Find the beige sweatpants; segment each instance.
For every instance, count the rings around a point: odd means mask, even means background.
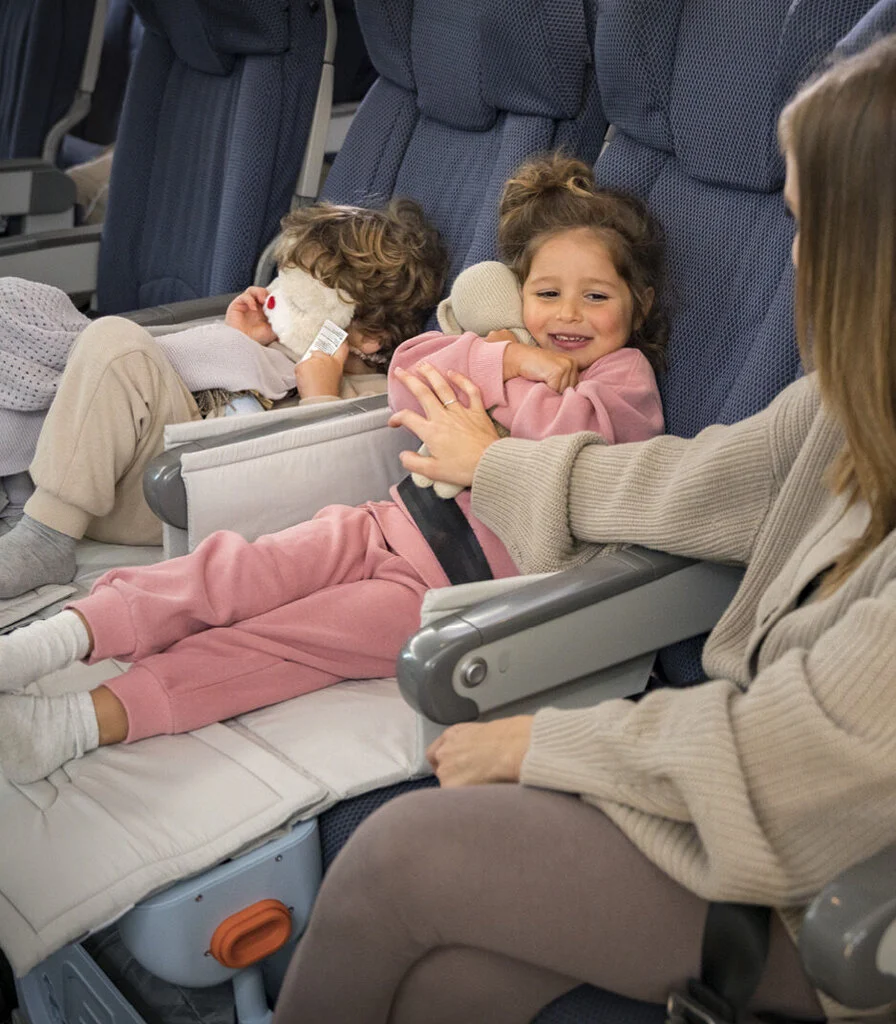
[[[156,544],[161,542],[161,524],[149,509],[143,496],[143,473],[149,461],[162,450],[164,425],[199,418],[196,402],[149,333],[137,324],[119,317],[105,317],[91,323],[78,338],[72,350],[57,393],[44,423],[30,471],[36,490],[24,507],[27,514],[45,525],[75,538],[86,536],[109,543]]]

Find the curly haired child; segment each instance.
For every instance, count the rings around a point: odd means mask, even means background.
[[[10,344],[28,334],[31,343],[71,344],[74,332],[80,329],[44,421],[29,470],[36,488],[15,528],[0,539],[0,599],[10,598],[43,584],[68,582],[75,574],[75,544],[83,535],[111,543],[159,544],[162,526],[145,503],[141,482],[146,465],[162,448],[164,426],[200,417],[194,386],[176,371],[171,359],[171,338],[194,376],[218,380],[237,365],[264,363],[267,376],[274,378],[273,397],[281,397],[294,385],[301,401],[320,401],[386,391],[385,369],[396,344],[419,331],[441,295],[448,261],[438,235],[412,200],[395,199],[382,209],[365,209],[322,204],[294,210],[283,219],[277,262],[284,267],[300,266],[327,287],[337,289],[356,305],[346,341],[332,358],[321,353],[296,365],[284,348],[265,357],[246,338],[273,349],[276,338],[262,311],[267,289],[251,286],[229,304],[223,329],[219,323],[156,339],[131,320],[109,316],[90,322],[68,306],[65,331],[59,331],[59,315],[44,328],[35,326],[35,296],[56,290],[20,281],[31,302],[21,304],[23,328]],[[0,362],[7,349],[0,343]]]

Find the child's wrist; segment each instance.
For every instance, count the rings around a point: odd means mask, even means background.
[[[503,355],[503,380],[507,381],[515,377],[519,376],[519,350],[524,347],[518,342],[508,342],[505,347]]]

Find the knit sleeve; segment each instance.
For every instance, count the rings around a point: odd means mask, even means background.
[[[489,446],[478,466],[473,483],[473,512],[501,537],[522,572],[554,571],[580,564],[589,544],[613,542],[635,543],[691,557],[745,565],[761,525],[818,409],[816,389],[805,379],[787,389],[763,412],[731,426],[711,426],[689,441],[666,435],[643,442],[599,447],[595,435],[579,434],[536,442],[506,439]]]
[[[838,872],[878,850],[896,835],[896,803],[893,799],[896,757],[892,726],[896,719],[896,689],[892,685],[896,643],[896,568],[891,567],[890,581],[875,597],[855,600],[838,620],[806,649],[793,648],[760,671],[744,692],[731,681],[716,680],[685,690],[657,690],[636,704],[616,699],[583,711],[538,711],[522,773],[523,783],[579,794],[605,811],[646,855],[685,887],[708,899],[791,905],[805,901]]]

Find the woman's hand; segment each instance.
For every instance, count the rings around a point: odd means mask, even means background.
[[[318,350],[314,351],[305,359],[295,365],[295,375],[297,387],[300,398],[304,399],[316,397],[340,397],[340,389],[346,360],[350,352],[348,344],[343,342],[332,356]]]
[[[277,336],[271,327],[264,313],[264,304],[268,295],[267,290],[260,286],[251,286],[232,300],[225,313],[225,323],[245,334],[260,344],[265,346],[277,340]]]
[[[578,369],[573,358],[564,354],[515,342],[506,346],[504,354],[503,369],[504,381],[519,377],[530,381],[543,383],[560,394],[568,387],[575,387],[578,381]]]
[[[486,448],[499,438],[494,426],[483,406],[479,390],[474,383],[461,374],[449,370],[450,379],[469,399],[469,407],[463,405],[452,387],[438,371],[425,362],[415,367],[417,376],[396,367],[395,374],[419,402],[425,416],[406,408],[395,413],[388,422],[392,427],[405,426],[418,436],[427,446],[430,456],[422,456],[415,452],[403,451],[400,457],[403,465],[408,471],[426,476],[433,480],[470,487],[476,468]]]
[[[429,746],[426,755],[442,787],[447,788],[481,784],[519,781],[522,763],[530,743],[533,716],[525,715],[501,719],[486,724],[466,723],[450,727]]]

